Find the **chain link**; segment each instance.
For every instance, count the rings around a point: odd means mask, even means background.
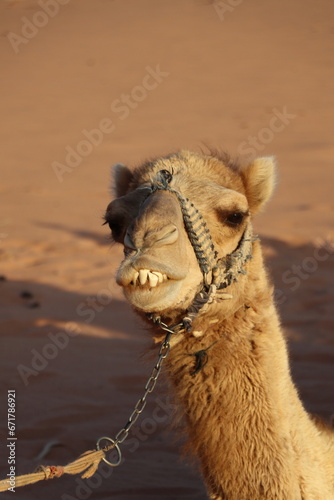
[[[154,389],[161,371],[163,361],[167,356],[170,350],[170,338],[175,332],[159,320],[158,324],[163,330],[167,332],[165,338],[160,347],[157,361],[145,386],[143,395],[137,402],[126,424],[116,435],[114,439],[108,438],[103,438],[109,440],[117,449],[119,457],[116,463],[113,464],[104,458],[103,459],[109,466],[118,466],[121,462],[121,452],[118,446],[126,440],[131,429],[144,409],[147,403],[147,398],[149,394],[153,392]],[[100,449],[99,444],[101,437],[97,444],[97,448]]]

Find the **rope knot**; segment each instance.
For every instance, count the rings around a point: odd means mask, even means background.
[[[168,186],[172,179],[172,173],[165,169],[163,169],[158,172],[154,178],[153,182],[152,183],[152,191],[159,190],[170,190],[169,186]]]
[[[189,316],[185,316],[187,317],[184,317],[182,322],[183,324],[184,330],[189,333],[190,332],[192,331],[192,320]]]
[[[36,470],[36,472],[43,472],[46,480],[60,477],[65,473],[64,468],[65,467],[59,466],[46,466],[40,465]]]

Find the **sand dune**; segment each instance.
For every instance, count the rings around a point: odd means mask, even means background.
[[[9,0],[0,2],[1,57],[2,61],[0,133],[2,146],[0,236],[1,389],[0,419],[2,444],[7,438],[6,390],[15,389],[17,402],[17,473],[33,471],[44,449],[44,463],[66,463],[93,446],[100,435],[114,435],[124,424],[145,383],[152,362],[143,355],[150,341],[114,283],[114,273],[123,252],[109,244],[107,227],[102,227],[102,216],[110,197],[109,165],[121,161],[134,166],[146,158],[183,147],[198,150],[204,142],[229,151],[244,162],[256,155],[276,155],[280,169],[276,194],[266,212],[258,217],[256,224],[276,288],[276,295],[291,350],[292,372],[307,409],[329,420],[334,414],[334,328],[333,132],[333,61],[334,5],[327,0],[315,2],[283,1],[224,2],[199,0],[166,1],[160,0],[61,0]],[[160,383],[131,441],[124,446],[125,463],[115,471],[106,467],[87,484],[76,478],[66,478],[16,491],[16,499],[117,499],[204,500],[206,495],[197,469],[180,460],[180,446],[170,428],[171,403]],[[0,447],[1,476],[8,474],[7,451],[4,446]]]

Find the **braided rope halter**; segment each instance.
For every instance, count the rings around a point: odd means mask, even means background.
[[[183,331],[190,332],[195,319],[202,310],[216,299],[229,299],[233,297],[224,291],[232,282],[237,282],[239,274],[246,274],[244,267],[248,260],[252,259],[252,242],[259,238],[252,236],[252,228],[248,225],[241,238],[236,249],[231,253],[222,259],[218,259],[218,253],[215,249],[210,232],[205,221],[199,211],[189,199],[184,197],[180,192],[170,187],[172,175],[168,170],[161,170],[156,175],[151,184],[149,196],[158,190],[173,193],[178,199],[182,213],[185,227],[190,241],[193,247],[198,263],[203,275],[203,281],[201,289],[195,296],[193,302],[188,308],[184,317],[179,323],[167,327],[175,333]],[[167,326],[161,322],[161,317],[151,312],[147,317],[163,329]]]

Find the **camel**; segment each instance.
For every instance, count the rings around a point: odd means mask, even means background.
[[[330,426],[310,416],[303,407],[290,374],[286,342],[283,335],[273,298],[273,288],[264,266],[259,238],[254,237],[251,224],[252,217],[262,210],[272,194],[275,184],[275,160],[271,157],[258,158],[242,168],[225,154],[181,151],[146,163],[132,170],[120,163],[114,167],[114,184],[115,198],[107,207],[105,218],[110,227],[113,240],[124,245],[124,258],[117,272],[116,279],[129,302],[151,327],[154,343],[163,340],[166,326],[173,332],[170,351],[165,363],[166,374],[178,406],[184,417],[187,430],[189,451],[197,456],[210,500],[334,500],[334,434]]]

